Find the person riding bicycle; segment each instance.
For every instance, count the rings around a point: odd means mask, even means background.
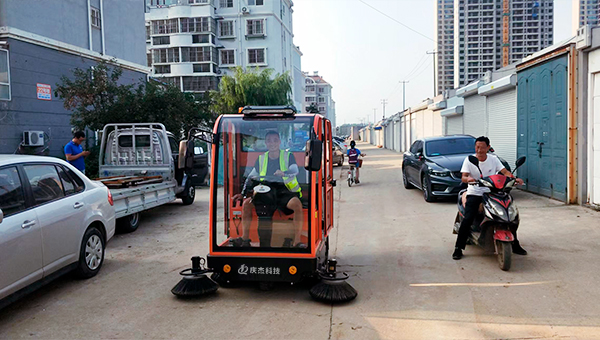
[[[353,139],[350,143],[350,149],[347,150],[348,162],[351,166],[355,166],[356,170],[355,184],[356,183],[360,183],[359,178],[359,168],[360,168],[362,164],[362,160],[359,160],[359,156],[365,157],[364,156],[359,149],[355,147],[356,143]]]
[[[271,130],[266,133],[265,141],[268,151],[258,158],[251,172],[248,176],[241,194],[237,194],[233,198],[234,202],[243,199],[242,208],[242,237],[232,241],[235,246],[251,247],[250,230],[252,219],[252,213],[255,208],[254,195],[250,181],[269,181],[274,186],[276,202],[269,202],[269,211],[264,214],[268,220],[277,209],[287,215],[293,214],[294,238],[286,238],[283,247],[304,246],[300,243],[303,220],[303,211],[301,200],[302,195],[300,186],[296,178],[299,171],[294,155],[290,152],[280,149],[281,141],[278,132]],[[263,219],[259,218],[259,235],[261,247],[270,247],[272,231],[272,221],[265,223],[260,223]],[[273,179],[266,180],[265,177],[270,177]]]

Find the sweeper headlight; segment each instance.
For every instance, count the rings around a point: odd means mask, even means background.
[[[297,272],[297,268],[295,266],[291,266],[290,268],[289,266],[289,272],[291,275],[295,275]]]
[[[225,273],[229,273],[231,270],[231,266],[227,264],[225,266],[224,264],[223,271]]]
[[[241,113],[245,116],[256,116],[261,115],[259,116],[273,117],[292,116],[296,114],[297,112],[294,106],[247,106],[245,107],[239,108],[239,113]]]

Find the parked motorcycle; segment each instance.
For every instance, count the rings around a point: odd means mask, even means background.
[[[473,244],[481,247],[489,252],[494,252],[497,256],[500,268],[506,271],[510,269],[512,256],[512,244],[514,237],[511,230],[516,230],[519,224],[519,213],[510,192],[516,184],[516,179],[508,177],[502,174],[498,174],[482,178],[473,183],[468,184],[489,188],[490,192],[483,194],[483,210],[480,209],[480,215],[475,220],[471,228],[471,233],[468,240],[468,244]],[[458,196],[458,210],[453,229],[453,234],[458,234],[459,229],[465,214],[465,208],[462,202],[462,196],[466,189],[463,189]],[[526,157],[521,157],[516,162],[516,166],[513,173],[526,162]],[[469,160],[472,164],[476,165],[480,172],[478,159],[474,156],[469,156]]]

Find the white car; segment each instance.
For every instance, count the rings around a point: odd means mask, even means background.
[[[108,189],[102,184],[91,180],[65,161],[51,157],[16,155],[0,155],[0,308],[57,277],[73,270],[80,278],[90,278],[97,274],[103,263],[106,242],[113,237],[115,230],[115,214],[112,198]]]

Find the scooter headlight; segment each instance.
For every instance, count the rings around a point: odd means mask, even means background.
[[[517,218],[519,211],[518,213],[518,208],[514,205],[510,205],[508,209],[509,217],[509,221],[513,221]]]
[[[490,201],[489,204],[490,209],[491,209],[493,214],[505,220],[506,220],[508,216],[507,217],[506,211],[499,203],[492,201]]]

